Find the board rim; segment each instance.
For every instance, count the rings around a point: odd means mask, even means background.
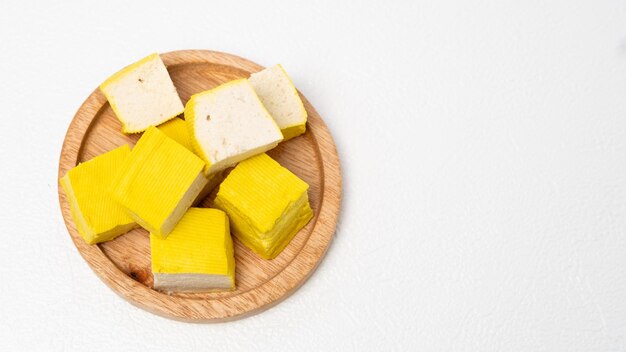
[[[307,127],[311,132],[316,145],[322,171],[320,210],[313,220],[315,224],[309,236],[299,252],[281,271],[260,285],[236,295],[208,300],[168,295],[150,288],[134,280],[119,269],[106,255],[99,246],[87,244],[76,231],[69,213],[69,205],[59,182],[58,193],[61,213],[71,238],[79,252],[98,277],[117,294],[134,305],[155,314],[180,321],[200,323],[230,321],[253,315],[272,307],[288,297],[304,283],[316,269],[326,253],[335,233],[341,204],[342,186],[340,163],[334,142],[328,128],[310,102],[300,93],[309,115]],[[82,104],[71,121],[64,139],[59,160],[58,180],[77,163],[83,147],[83,138],[89,131],[92,122],[106,104],[107,100],[97,87]],[[217,64],[230,66],[250,72],[261,70],[263,67],[251,61],[238,56],[222,52],[206,50],[182,50],[159,54],[168,68],[178,65],[201,64]]]

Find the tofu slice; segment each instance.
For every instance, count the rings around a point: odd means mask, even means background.
[[[157,127],[159,130],[189,150],[194,152],[190,137],[189,136],[189,132],[185,121],[179,118],[174,118]],[[203,201],[210,193],[223,179],[222,171],[220,171],[206,176],[207,182],[203,189],[193,202],[192,207]]]
[[[122,124],[122,132],[127,133],[136,133],[144,131],[150,126],[156,126],[184,112],[184,107],[182,103],[166,67],[158,54],[154,53],[114,74],[100,86],[100,90],[104,93],[117,117]]]
[[[288,140],[299,135],[304,133],[306,129],[307,113],[303,103],[291,79],[281,65],[279,64],[250,75],[249,80],[259,98],[276,122],[284,136],[284,140]]]
[[[160,290],[168,292],[197,292],[221,289],[235,289],[235,263],[233,245],[229,228],[229,220],[222,210],[203,208],[190,208],[166,239],[154,234],[150,235],[152,262],[152,270],[154,278],[154,288]]]
[[[94,244],[111,240],[137,226],[136,222],[125,212],[124,208],[112,200],[109,191],[114,178],[121,168],[130,153],[130,149],[127,144],[98,156],[71,169],[60,181],[70,204],[71,215],[78,231],[82,238],[89,244]]]
[[[207,179],[203,173],[204,164],[201,159],[181,145],[165,135],[155,127],[149,127],[139,140],[126,160],[113,184],[112,191],[112,197],[127,210],[128,214],[138,223],[153,234],[167,236],[194,201],[207,183]]]
[[[234,234],[241,242],[265,259],[273,259],[282,251],[299,231],[309,222],[313,215],[308,198],[308,185],[266,154],[261,154],[240,163],[232,170],[221,184],[214,203],[215,207],[223,210],[228,214]]]
[[[222,170],[250,157],[264,152],[275,147],[283,138],[282,133],[255,93],[247,79],[240,79],[222,85],[214,89],[193,95],[185,107],[185,119],[188,125],[193,146],[196,152],[206,163],[205,173],[208,175]]]

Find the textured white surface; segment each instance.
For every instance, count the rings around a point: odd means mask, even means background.
[[[201,1],[177,9],[162,3],[107,1],[90,5],[65,2],[34,5],[16,1],[0,2],[0,177],[0,327],[0,350],[268,350],[303,350],[626,351],[626,2],[594,1],[424,1],[351,3],[338,1],[240,4]],[[74,248],[63,224],[57,204],[57,158],[67,126],[82,101],[108,75],[151,52],[204,47],[239,54],[265,65],[281,62],[327,122],[339,147],[345,181],[345,197],[338,234],[325,260],[315,274],[297,293],[271,310],[245,320],[219,325],[189,325],[153,316],[122,301],[93,274]]]
[[[139,133],[154,125],[158,125],[184,112],[184,107],[174,85],[162,60],[158,55],[151,55],[148,59],[132,69],[116,76],[113,80],[101,85],[101,89],[117,115],[123,121],[124,131],[131,133]]]

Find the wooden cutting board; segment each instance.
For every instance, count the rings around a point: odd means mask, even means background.
[[[87,245],[79,235],[71,218],[69,205],[63,191],[59,185],[59,197],[62,214],[72,240],[83,257],[98,276],[118,294],[136,306],[165,317],[192,322],[216,322],[236,319],[260,312],[280,302],[296,290],[313,272],[327,251],[336,228],[342,192],[339,160],[333,140],[326,125],[310,103],[302,96],[309,118],[305,134],[283,143],[267,153],[309,184],[309,198],[315,217],[297,235],[280,255],[272,260],[264,260],[235,239],[236,275],[236,291],[226,292],[165,294],[153,289],[153,277],[151,272],[149,238],[146,230],[136,229],[112,241],[96,245]],[[140,135],[125,135],[121,133],[121,126],[103,95],[97,88],[80,107],[69,127],[64,142],[59,163],[59,178],[76,165],[124,144],[134,145]],[[184,104],[195,93],[215,87],[225,82],[245,77],[264,68],[248,60],[230,54],[200,50],[186,50],[166,53],[161,55]],[[217,189],[201,205],[210,208]]]

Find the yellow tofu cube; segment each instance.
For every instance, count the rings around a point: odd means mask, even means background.
[[[139,140],[122,167],[112,187],[112,197],[124,207],[132,218],[143,227],[152,233],[166,237],[191,205],[208,181],[203,173],[204,164],[201,159],[154,127],[149,127]]]
[[[266,154],[261,154],[239,163],[230,173],[221,184],[215,200],[214,206],[225,211],[229,217],[234,235],[243,243],[262,257],[268,259],[273,259],[281,252],[298,232],[303,227],[309,222],[313,215],[308,199],[307,184]]]
[[[156,126],[184,112],[184,107],[166,67],[158,54],[154,53],[114,74],[101,85],[100,89],[109,101],[111,107],[122,125],[122,132],[127,133],[137,133],[145,130],[150,126]]]
[[[229,228],[229,222],[225,213],[219,209],[197,208],[190,208],[165,240],[155,233],[150,235],[152,262],[152,270],[154,277],[154,288],[168,292],[179,291],[195,292],[216,289],[233,289],[235,285],[235,263],[233,246]]]
[[[71,169],[60,181],[69,202],[72,218],[81,237],[89,244],[93,244],[111,240],[118,236],[127,232],[136,226],[135,221],[125,212],[124,208],[112,200],[109,191],[111,185],[116,175],[122,167],[130,152],[129,145],[125,145],[98,156]]]

